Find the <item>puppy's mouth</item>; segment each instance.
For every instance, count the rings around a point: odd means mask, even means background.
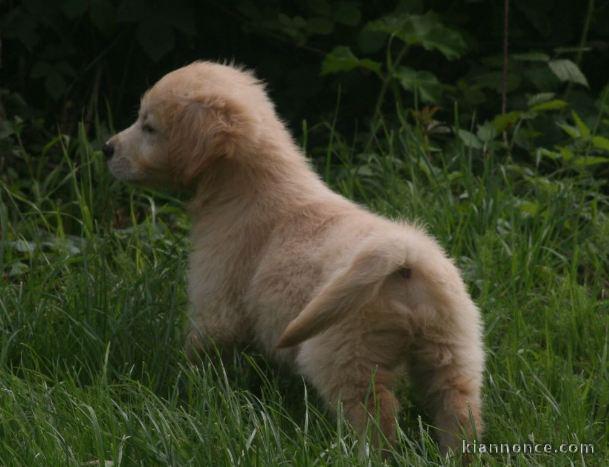
[[[129,161],[125,158],[115,154],[107,161],[108,167],[111,173],[116,179],[127,182],[132,182],[137,181],[137,177],[135,172],[132,166]]]

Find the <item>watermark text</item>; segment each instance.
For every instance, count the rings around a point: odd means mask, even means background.
[[[559,444],[545,443],[535,443],[531,442],[525,443],[489,443],[467,442],[463,439],[462,446],[462,452],[465,454],[594,454],[595,450],[593,444],[585,443],[563,443]]]

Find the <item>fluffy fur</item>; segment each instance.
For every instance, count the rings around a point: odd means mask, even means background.
[[[188,207],[193,221],[188,287],[191,308],[186,350],[191,355],[214,344],[225,348],[252,342],[308,378],[332,409],[341,401],[347,418],[357,430],[365,430],[369,415],[379,416],[380,428],[389,440],[395,439],[395,416],[399,406],[393,392],[397,379],[407,374],[433,419],[442,449],[455,448],[462,438],[481,434],[481,387],[484,362],[479,313],[466,290],[458,270],[432,238],[416,226],[384,219],[330,191],[312,170],[277,115],[262,85],[251,73],[232,66],[208,62],[197,62],[167,74],[143,96],[137,122],[108,141],[106,152],[113,155],[108,166],[118,179],[144,184],[189,189],[193,195]]]

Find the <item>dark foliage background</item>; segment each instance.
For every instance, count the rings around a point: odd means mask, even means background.
[[[405,117],[422,129],[429,141],[442,146],[455,126],[465,128],[457,133],[464,144],[478,150],[515,128],[520,129],[506,149],[526,161],[544,156],[552,160],[569,159],[571,153],[598,157],[582,162],[602,174],[609,140],[591,140],[591,131],[581,133],[578,121],[601,138],[608,131],[606,93],[609,50],[608,1],[538,0],[509,0],[508,74],[503,74],[505,1],[452,0],[352,1],[311,0],[254,2],[250,0],[211,1],[129,0],[4,0],[0,10],[0,31],[2,42],[0,96],[0,165],[18,167],[20,157],[13,152],[18,134],[21,144],[39,149],[58,132],[72,135],[79,121],[100,139],[131,121],[143,91],[167,71],[198,59],[229,60],[254,68],[267,83],[280,112],[298,135],[305,121],[309,124],[334,120],[336,128],[347,136],[366,133],[375,113],[397,122],[395,108],[413,110]],[[504,84],[507,96],[506,113],[502,112],[502,92]]]
[[[256,69],[261,77],[268,81],[282,111],[293,123],[331,113],[336,101],[337,85],[342,85],[344,114],[352,118],[369,114],[381,85],[370,72],[320,76],[321,63],[337,44],[349,46],[356,55],[384,61],[388,36],[366,30],[369,22],[387,15],[437,13],[439,22],[461,35],[465,43],[461,56],[450,61],[440,53],[419,48],[410,51],[405,61],[412,69],[432,71],[442,83],[459,84],[449,95],[467,108],[475,105],[490,113],[499,112],[498,72],[502,47],[504,6],[502,1],[452,0],[424,0],[364,2],[315,0],[254,2],[247,0],[232,1],[108,0],[8,0],[3,3],[0,15],[2,41],[2,85],[4,94],[11,90],[25,99],[30,115],[61,116],[60,124],[72,123],[82,117],[89,118],[100,104],[112,109],[117,125],[128,123],[142,91],[167,71],[196,59],[234,60]],[[510,53],[543,52],[552,57],[568,58],[579,64],[590,85],[591,96],[597,94],[606,83],[609,54],[609,27],[604,19],[609,12],[609,2],[595,2],[593,14],[588,18],[587,2],[511,0],[510,8]],[[559,90],[561,81],[539,70],[531,71],[516,61],[513,65],[510,86],[510,104],[515,107],[522,92]],[[587,18],[590,22],[583,48],[579,48]],[[25,111],[5,102],[9,114]],[[448,107],[451,101],[447,98],[439,101]],[[484,95],[472,96],[479,87]]]

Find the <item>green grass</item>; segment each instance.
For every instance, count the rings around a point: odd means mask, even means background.
[[[46,154],[23,155],[30,178],[0,175],[0,464],[6,465],[101,465],[110,460],[116,465],[370,465],[384,461],[377,451],[362,458],[356,438],[342,420],[330,416],[312,391],[300,378],[287,374],[252,349],[237,356],[226,370],[215,361],[203,361],[199,367],[188,366],[182,351],[188,222],[176,198],[132,189],[112,181],[100,156],[81,132],[71,143],[59,137]],[[319,165],[335,189],[385,215],[422,221],[458,262],[484,318],[488,363],[485,384],[486,443],[592,443],[595,454],[499,454],[472,456],[476,465],[609,465],[609,301],[609,202],[585,173],[545,173],[509,161],[501,154],[469,152],[457,144],[443,155],[424,151],[420,135],[406,127],[368,145],[363,156],[335,135],[330,147],[311,150],[329,158]],[[401,395],[400,442],[384,459],[391,465],[436,465],[459,463],[442,459],[430,437],[429,425],[405,391]],[[59,148],[62,158],[50,165],[48,155]]]

